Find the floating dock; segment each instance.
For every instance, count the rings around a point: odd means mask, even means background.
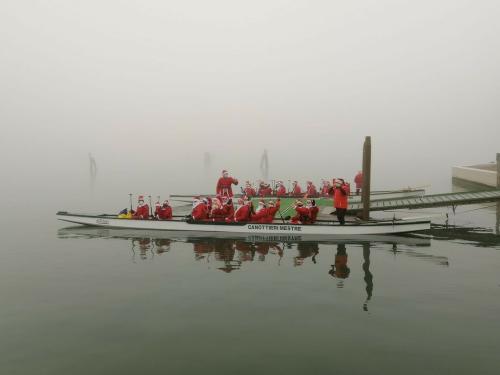
[[[472,192],[452,193],[429,195],[418,198],[378,200],[370,202],[370,211],[379,211],[403,209],[416,209],[436,207],[454,207],[462,205],[479,204],[491,202],[500,202],[500,189],[496,189],[494,190],[488,190]],[[349,205],[349,213],[357,213],[362,211],[363,207],[363,203],[353,203]]]

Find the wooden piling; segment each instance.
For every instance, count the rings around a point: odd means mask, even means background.
[[[499,235],[500,233],[500,202],[497,202],[496,209],[496,234]],[[496,153],[497,175],[497,189],[500,189],[500,153]]]
[[[362,194],[362,198],[363,208],[361,218],[364,220],[368,220],[370,216],[370,205],[371,183],[371,137],[367,136],[364,143],[363,150],[363,162],[362,171],[363,175]]]

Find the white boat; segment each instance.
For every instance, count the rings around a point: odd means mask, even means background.
[[[231,223],[208,221],[202,221],[194,222],[182,217],[176,217],[171,220],[146,220],[124,219],[119,218],[115,215],[97,215],[79,214],[64,212],[57,212],[57,219],[67,222],[91,226],[145,230],[176,231],[183,231],[213,233],[253,234],[278,235],[292,235],[313,237],[317,236],[329,238],[346,237],[365,235],[392,234],[416,232],[430,229],[430,220],[422,219],[408,219],[376,220],[364,222],[349,222],[342,226],[332,221],[321,221],[314,224],[303,225],[275,221],[269,224],[253,223]]]
[[[138,239],[149,238],[157,240],[170,240],[180,242],[221,241],[222,240],[252,242],[250,243],[281,242],[289,243],[310,242],[328,244],[336,244],[340,243],[349,244],[380,243],[398,244],[421,247],[430,246],[430,238],[424,238],[411,235],[367,235],[353,236],[345,238],[336,237],[333,240],[327,236],[289,235],[230,233],[221,232],[213,233],[200,232],[144,230],[134,229],[86,226],[79,225],[62,228],[58,230],[58,237],[62,239],[71,238],[105,238],[128,239]]]

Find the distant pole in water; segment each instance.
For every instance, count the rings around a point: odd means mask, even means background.
[[[499,235],[500,233],[500,202],[497,202],[496,213],[496,234]],[[497,173],[497,189],[500,189],[500,153],[496,153]]]
[[[261,158],[260,164],[260,168],[262,177],[263,180],[267,182],[268,181],[269,167],[269,163],[267,150],[265,149]]]
[[[362,194],[362,200],[363,206],[361,219],[368,220],[370,216],[370,200],[371,178],[371,137],[367,136],[364,143],[363,150],[363,162],[362,171],[363,175]]]
[[[89,156],[90,170],[90,183],[91,189],[93,189],[95,184],[97,173],[97,167],[96,162],[93,156],[92,156],[90,152],[88,155]]]

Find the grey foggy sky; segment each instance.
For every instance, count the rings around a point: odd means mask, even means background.
[[[2,1],[0,7],[0,107],[2,170],[16,173],[16,181],[5,182],[4,189],[15,189],[18,182],[33,178],[60,182],[61,190],[78,192],[86,182],[89,150],[95,155],[100,169],[100,180],[111,187],[127,185],[137,190],[158,189],[165,183],[177,192],[190,182],[210,187],[221,168],[229,168],[242,179],[258,177],[258,163],[263,148],[269,149],[272,176],[316,179],[338,175],[350,177],[360,167],[363,136],[372,135],[374,147],[375,186],[396,187],[430,182],[437,175],[449,175],[451,165],[494,160],[495,153],[500,151],[500,25],[500,2],[447,0],[421,1],[73,1]],[[204,150],[214,154],[214,169],[207,183],[200,176]],[[148,178],[146,187],[136,180]]]

